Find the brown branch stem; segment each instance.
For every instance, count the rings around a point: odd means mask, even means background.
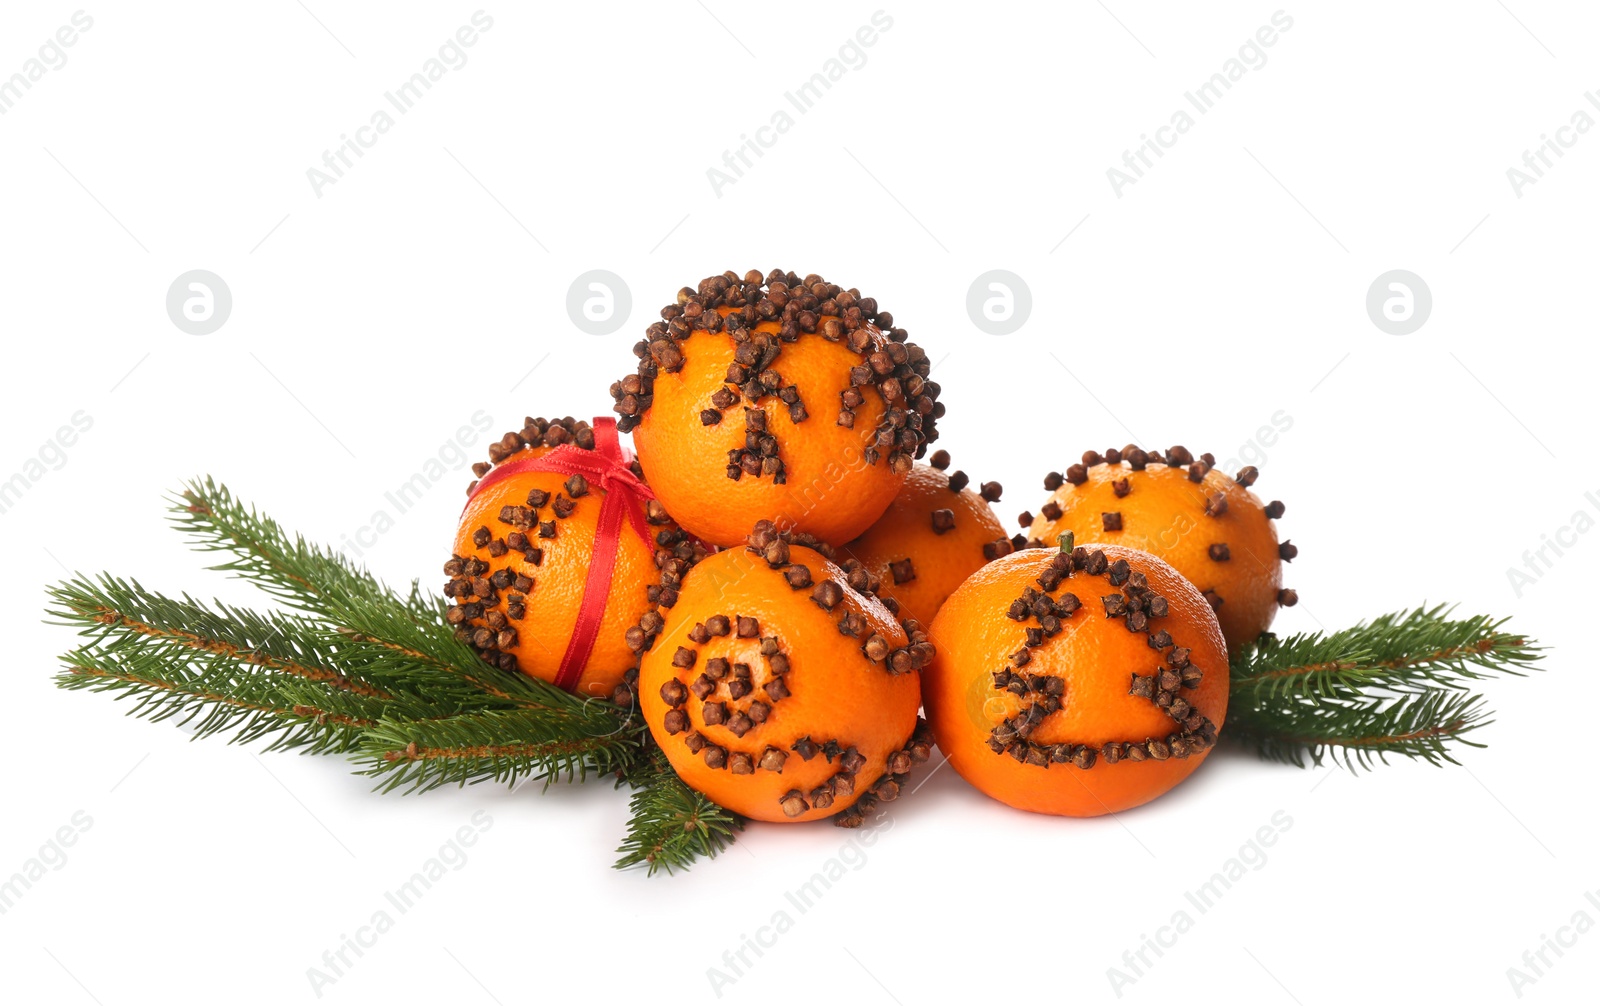
[[[102,624],[113,625],[153,638],[169,641],[193,649],[264,667],[306,680],[328,684],[353,693],[373,698],[386,699],[392,697],[363,683],[353,681],[339,672],[270,656],[257,650],[246,649],[231,643],[179,630],[161,629],[139,621],[111,608],[97,607],[89,610],[75,609],[80,614]]]
[[[293,573],[274,560],[271,554],[252,541],[244,539],[230,529],[229,536],[236,543],[250,550],[280,574],[299,583],[313,594],[321,595],[310,581]],[[199,495],[190,490],[186,490],[183,495],[193,502],[187,508],[189,512],[216,519],[216,513],[208,504],[204,503]]]
[[[1448,662],[1490,653],[1504,643],[1514,647],[1523,645],[1525,641],[1520,638],[1503,640],[1495,636],[1487,636],[1473,642],[1443,648],[1414,657],[1399,657],[1381,661],[1366,662],[1350,660],[1321,662],[1276,669],[1249,676],[1234,683],[1237,688],[1257,682],[1322,673],[1334,673],[1365,668],[1394,670]]]
[[[311,706],[301,705],[286,707],[247,702],[232,696],[186,688],[180,683],[163,679],[107,670],[83,664],[70,664],[67,670],[77,676],[116,680],[185,695],[211,702],[249,711],[268,712],[363,728],[375,726],[375,721],[334,713]]]
[[[1279,743],[1308,746],[1336,746],[1350,748],[1372,748],[1402,744],[1409,742],[1434,738],[1449,738],[1461,733],[1468,724],[1466,720],[1458,718],[1449,723],[1400,734],[1382,735],[1354,738],[1292,736],[1273,733],[1269,731],[1256,731],[1256,735]],[[1248,737],[1253,733],[1246,727],[1240,730]]]
[[[577,754],[604,747],[604,735],[577,741],[533,742],[498,745],[471,745],[459,747],[420,747],[414,742],[403,749],[386,751],[383,755],[384,761],[393,762],[402,759],[410,761],[436,761],[473,760],[496,758],[534,758],[557,754]]]

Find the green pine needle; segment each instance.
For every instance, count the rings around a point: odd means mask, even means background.
[[[523,778],[544,779],[546,786],[561,779],[583,781],[594,775],[625,772],[640,755],[642,728],[619,715],[614,706],[595,700],[582,715],[555,715],[540,709],[492,710],[424,721],[389,718],[365,730],[360,748],[368,766],[364,773],[377,778],[383,792],[403,788],[412,793],[448,784],[464,785],[485,781],[515,786]]]
[[[1519,676],[1534,669],[1543,651],[1521,635],[1503,631],[1504,621],[1484,617],[1450,618],[1451,609],[1441,605],[1386,615],[1338,632],[1302,634],[1280,639],[1268,634],[1233,659],[1226,737],[1254,746],[1263,757],[1304,766],[1331,757],[1351,767],[1369,768],[1393,755],[1422,759],[1432,764],[1454,763],[1450,745],[1483,746],[1467,736],[1490,722],[1481,698],[1467,690],[1467,683],[1502,673]]]
[[[1381,687],[1402,690],[1424,690],[1434,686],[1459,687],[1466,681],[1484,679],[1499,673],[1518,675],[1533,669],[1541,651],[1522,635],[1501,631],[1507,620],[1495,620],[1482,616],[1453,620],[1446,605],[1389,614],[1331,634],[1309,633],[1281,639],[1268,635],[1234,659],[1231,671],[1233,693],[1272,696],[1287,692],[1331,695],[1344,688]]]
[[[308,680],[349,682],[333,667],[339,658],[316,622],[303,617],[272,612],[264,614],[220,603],[212,608],[185,595],[179,601],[145,589],[141,584],[102,574],[93,579],[77,575],[46,590],[53,604],[46,612],[58,624],[78,627],[81,635],[98,642],[115,641],[130,644],[148,640],[152,645],[162,643],[256,664]]]
[[[252,582],[283,603],[323,617],[349,599],[362,598],[387,607],[398,602],[395,592],[355,565],[336,550],[311,543],[298,534],[291,535],[268,515],[235,499],[228,489],[208,476],[190,481],[169,501],[173,524],[197,551],[226,553],[232,558],[209,568],[232,573]],[[416,593],[400,606],[410,611],[416,622],[424,622],[430,613],[426,606],[413,606],[419,597]]]
[[[1448,746],[1453,743],[1483,747],[1467,735],[1491,722],[1479,696],[1468,693],[1438,690],[1390,696],[1350,696],[1335,704],[1322,697],[1286,696],[1270,707],[1245,709],[1238,720],[1231,709],[1227,729],[1235,739],[1254,744],[1263,757],[1300,766],[1321,764],[1325,756],[1348,767],[1372,768],[1375,761],[1386,763],[1391,755],[1422,759],[1432,764],[1457,763]]]
[[[306,753],[338,753],[356,750],[363,734],[385,711],[386,702],[330,686],[216,658],[186,662],[157,647],[92,646],[74,650],[62,656],[64,667],[56,679],[60,687],[112,693],[134,702],[129,714],[159,722],[177,716],[181,725],[193,724],[195,738],[231,731],[235,744],[267,739],[266,750],[302,748]]]
[[[530,703],[502,699],[470,683],[464,675],[443,672],[388,647],[352,638],[348,632],[303,614],[274,612],[262,613],[218,602],[209,605],[186,595],[177,600],[147,589],[138,583],[103,574],[93,579],[78,575],[47,590],[53,604],[46,610],[52,621],[79,628],[79,634],[99,644],[127,647],[142,646],[165,652],[176,662],[207,657],[252,665],[359,694],[390,699],[410,697],[437,716],[470,709],[513,708]]]
[[[630,819],[627,836],[617,850],[621,855],[614,865],[618,870],[643,866],[650,877],[662,870],[669,874],[689,867],[700,857],[713,858],[733,842],[744,825],[743,819],[727,811],[681,781],[657,748],[627,780],[636,787],[630,801]]]

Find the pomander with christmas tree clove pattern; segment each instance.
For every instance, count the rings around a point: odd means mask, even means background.
[[[1217,740],[1228,705],[1227,656],[1215,616],[1203,597],[1170,566],[1147,554],[1118,546],[1074,547],[1068,534],[1056,550],[1024,549],[983,567],[949,598],[930,630],[938,651],[924,674],[924,705],[939,746],[959,774],[988,795],[1020,809],[1069,816],[1097,816],[1138,806],[1168,791],[1195,770]]]

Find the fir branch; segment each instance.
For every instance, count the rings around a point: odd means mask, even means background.
[[[264,614],[218,602],[214,609],[185,595],[178,601],[148,590],[138,583],[103,574],[92,580],[79,574],[46,590],[55,606],[46,611],[61,624],[78,626],[81,634],[97,641],[113,640],[162,642],[212,654],[375,697],[385,697],[381,690],[334,668],[341,658],[320,625],[307,618],[273,612]]]
[[[1287,692],[1333,695],[1346,688],[1382,687],[1399,691],[1424,690],[1437,686],[1460,688],[1464,682],[1488,678],[1495,672],[1518,675],[1533,669],[1541,651],[1521,635],[1502,631],[1505,621],[1481,616],[1459,619],[1449,618],[1452,609],[1441,605],[1386,615],[1331,634],[1311,633],[1279,639],[1268,634],[1233,660],[1231,671],[1232,693],[1271,696]]]
[[[591,774],[613,774],[636,789],[631,801],[632,820],[617,866],[673,871],[726,848],[744,822],[681,783],[634,714],[603,700],[572,695],[542,680],[488,666],[447,625],[445,599],[422,592],[415,581],[403,596],[333,551],[291,534],[208,478],[189,483],[174,504],[177,524],[199,549],[227,554],[215,568],[249,580],[297,611],[261,613],[216,602],[170,598],[109,575],[73,578],[52,588],[49,615],[86,636],[88,643],[64,656],[61,687],[108,692],[133,702],[132,714],[156,720],[182,716],[199,737],[231,730],[235,742],[270,739],[269,748],[297,748],[314,752],[355,752],[380,789],[424,790],[448,783],[584,780]]]
[[[591,774],[626,773],[642,751],[642,726],[605,701],[591,700],[574,713],[554,713],[545,709],[490,710],[422,721],[388,718],[366,730],[360,749],[369,766],[363,774],[379,778],[382,791],[405,787],[410,793],[452,783],[462,785],[486,781],[515,785],[523,777],[545,780],[547,786],[561,778],[583,781]]]
[[[62,657],[65,667],[56,680],[60,687],[112,693],[135,702],[129,714],[157,722],[181,715],[180,725],[199,721],[193,730],[196,738],[233,730],[232,742],[243,744],[270,737],[266,750],[303,748],[307,754],[354,751],[364,730],[376,724],[387,706],[383,700],[229,661],[217,655],[201,655],[193,665],[176,659],[162,647],[133,647],[111,644],[77,648]]]
[[[423,592],[415,581],[404,598],[336,551],[307,542],[301,535],[290,535],[270,516],[236,500],[228,489],[208,477],[190,481],[173,501],[174,523],[198,550],[226,552],[232,558],[210,568],[233,573],[257,584],[275,598],[318,617],[333,626],[352,644],[387,653],[390,658],[456,680],[509,706],[572,711],[586,701],[527,675],[504,672],[483,662],[471,648],[458,640],[444,619],[444,600]]]
[[[208,477],[188,481],[170,504],[173,522],[196,550],[228,553],[233,558],[209,568],[232,573],[253,582],[281,602],[325,618],[336,599],[362,597],[378,602],[394,601],[394,592],[335,550],[310,543],[303,536],[290,534],[268,515],[238,501],[227,488]]]
[[[312,618],[167,597],[105,574],[93,580],[79,576],[50,588],[50,616],[78,628],[91,644],[68,655],[62,686],[113,690],[137,700],[133,712],[156,719],[204,713],[198,737],[240,726],[235,740],[248,741],[279,732],[271,747],[306,747],[318,752],[381,748],[402,731],[401,750],[421,736],[426,756],[378,763],[375,774],[389,775],[387,788],[408,784],[414,789],[487,777],[513,781],[523,776],[583,775],[620,768],[638,751],[640,730],[609,702],[575,697],[537,680],[525,687],[539,702],[506,702],[458,678],[386,649],[373,650]],[[369,700],[353,706],[331,700],[328,693],[343,693]]]
[[[630,800],[630,818],[627,835],[617,851],[622,854],[614,865],[618,869],[645,866],[648,876],[688,868],[699,857],[713,858],[733,842],[744,825],[743,819],[717,805],[679,780],[658,748],[654,748],[627,780],[637,788]]]
[[[1254,745],[1262,757],[1299,766],[1320,765],[1325,756],[1350,768],[1371,768],[1375,760],[1386,763],[1389,755],[1419,758],[1432,764],[1457,763],[1447,746],[1452,743],[1484,747],[1466,735],[1492,722],[1480,696],[1442,688],[1424,692],[1385,696],[1345,695],[1334,701],[1326,695],[1281,695],[1266,704],[1230,710],[1226,729],[1235,740]]]
[[[59,623],[78,627],[81,635],[97,641],[172,647],[207,653],[377,698],[391,698],[404,695],[427,700],[441,716],[472,709],[517,707],[517,703],[499,699],[460,676],[448,674],[387,649],[368,646],[309,616],[276,612],[262,613],[218,602],[208,605],[186,595],[177,600],[147,589],[137,582],[102,574],[93,579],[77,576],[47,589],[53,603],[46,613]],[[173,660],[185,659],[174,652]]]
[[[1419,758],[1432,764],[1453,763],[1450,744],[1483,746],[1467,736],[1490,722],[1481,698],[1467,690],[1467,683],[1502,673],[1519,676],[1534,669],[1543,651],[1522,635],[1502,631],[1505,621],[1481,617],[1453,619],[1449,607],[1435,606],[1394,613],[1331,634],[1311,633],[1280,639],[1267,634],[1232,659],[1230,702],[1225,735],[1255,748],[1264,757],[1303,766],[1331,757],[1351,768],[1369,768],[1393,755]]]

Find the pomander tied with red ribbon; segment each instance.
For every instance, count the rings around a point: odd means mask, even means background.
[[[627,635],[661,600],[659,552],[689,547],[688,539],[671,521],[641,477],[612,420],[601,417],[592,424],[592,450],[568,441],[551,446],[545,439],[509,433],[490,456],[496,461],[471,489],[448,563],[445,593],[454,603],[447,615],[459,639],[472,645],[485,660],[507,671],[520,671],[579,694],[626,699],[624,676],[638,661]]]

